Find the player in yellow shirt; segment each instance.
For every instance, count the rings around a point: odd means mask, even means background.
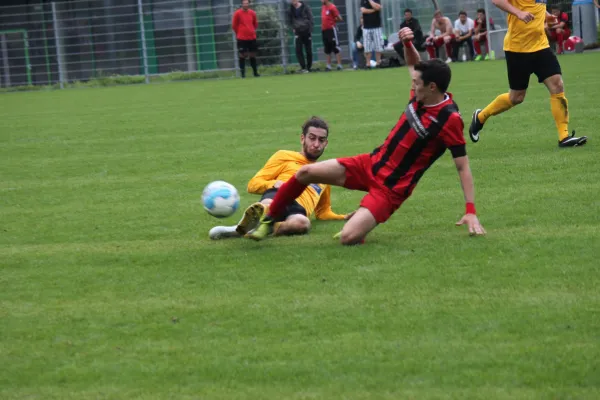
[[[531,74],[535,74],[540,83],[544,83],[550,93],[550,101],[552,114],[558,131],[559,147],[571,147],[583,145],[587,142],[587,136],[575,137],[575,131],[569,136],[568,124],[569,120],[568,103],[564,93],[561,67],[555,55],[551,49],[545,31],[545,21],[555,21],[555,17],[546,10],[546,0],[492,0],[497,7],[508,13],[508,29],[504,42],[504,47],[510,91],[499,96],[482,110],[478,109],[473,113],[472,120],[469,130],[470,137],[473,142],[479,141],[479,135],[484,125],[489,118],[504,112],[524,101]]]
[[[322,155],[328,143],[328,137],[329,129],[327,123],[320,118],[312,117],[302,125],[301,141],[302,147],[302,152],[281,150],[272,155],[265,165],[248,183],[248,192],[262,195],[261,201],[253,204],[247,208],[238,225],[232,226],[218,226],[211,229],[208,236],[214,240],[242,236],[254,229],[268,206],[272,201],[279,187],[293,176],[302,166],[313,163]],[[353,214],[341,215],[334,213],[331,209],[330,186],[323,184],[312,184],[287,209],[285,213],[275,225],[275,235],[303,234],[308,232],[311,225],[310,216],[314,213],[318,220],[342,220],[347,219]]]

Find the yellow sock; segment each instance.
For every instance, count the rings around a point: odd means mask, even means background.
[[[500,95],[478,114],[478,118],[481,123],[485,123],[489,117],[497,115],[508,110],[514,106],[510,100],[509,94],[505,93]]]
[[[567,138],[569,134],[568,129],[569,116],[568,107],[568,102],[565,96],[564,92],[557,94],[552,94],[550,98],[551,108],[552,114],[554,118],[556,125],[558,131],[559,141]]]

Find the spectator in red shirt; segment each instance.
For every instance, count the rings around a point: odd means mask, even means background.
[[[337,30],[336,23],[343,20],[336,6],[328,0],[322,0],[322,6],[321,14],[322,22],[322,35],[324,48],[324,52],[327,57],[327,64],[326,71],[332,71],[331,62],[331,52],[335,53],[337,61],[337,69],[342,70],[342,63],[340,51],[339,35]]]
[[[236,35],[238,51],[239,53],[239,65],[241,72],[242,78],[245,78],[245,60],[249,57],[251,66],[255,77],[258,77],[256,54],[258,50],[256,32],[258,25],[257,17],[255,12],[249,8],[250,0],[242,0],[241,5],[243,6],[233,14],[232,28]]]
[[[569,26],[569,18],[567,13],[561,11],[560,6],[552,6],[551,11],[552,15],[556,18],[556,22],[548,22],[548,35],[551,42],[556,42],[557,46],[557,53],[562,55],[563,51],[563,44],[565,40],[569,38],[571,34]]]

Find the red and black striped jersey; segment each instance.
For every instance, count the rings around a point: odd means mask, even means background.
[[[411,99],[407,107],[383,144],[374,150],[371,154],[372,173],[375,179],[399,195],[407,197],[411,194],[416,184],[429,167],[444,153],[446,149],[450,149],[454,158],[466,155],[465,141],[463,134],[464,125],[457,106],[450,93],[446,93],[444,99],[441,103],[430,106],[423,106],[418,101],[411,90]]]

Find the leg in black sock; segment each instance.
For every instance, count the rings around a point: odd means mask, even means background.
[[[241,73],[242,78],[246,77],[245,76],[245,59],[244,57],[240,57],[239,60],[239,65]]]
[[[257,67],[257,61],[255,56],[251,56],[250,59],[250,63],[254,73],[254,76],[261,76],[258,74]]]

